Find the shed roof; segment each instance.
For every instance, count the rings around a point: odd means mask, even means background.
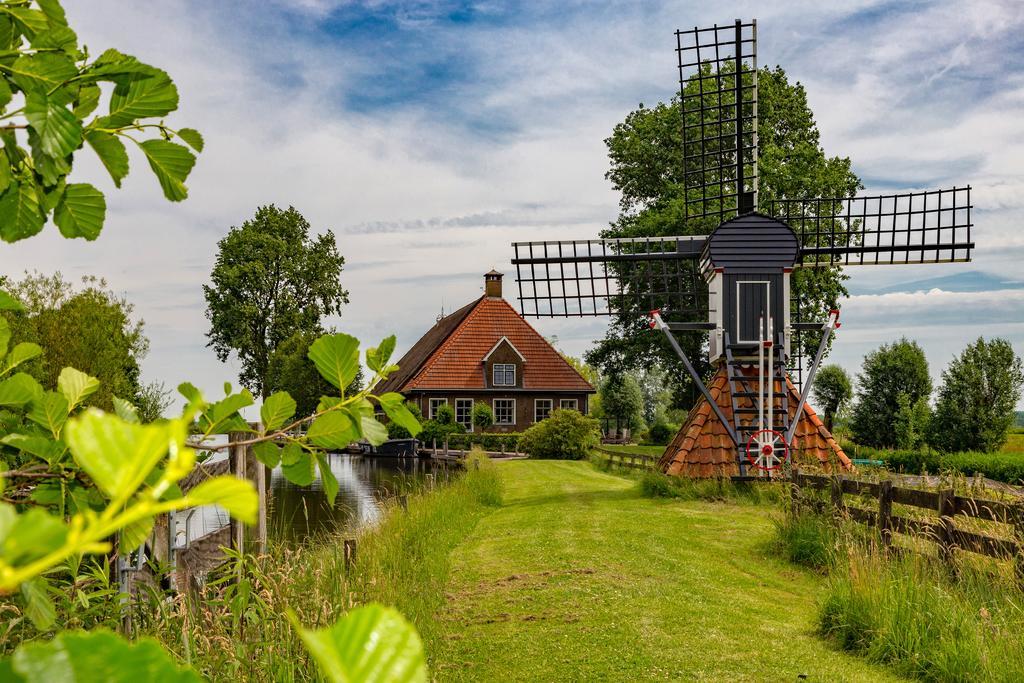
[[[724,222],[707,238],[704,249],[704,258],[716,268],[757,271],[763,269],[789,268],[795,264],[799,255],[799,240],[790,226],[783,221],[752,211]]]

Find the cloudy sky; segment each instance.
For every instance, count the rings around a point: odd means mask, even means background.
[[[143,159],[133,156],[133,171],[119,192],[85,152],[77,175],[109,190],[107,227],[96,243],[62,241],[54,228],[24,243],[4,246],[0,272],[16,276],[26,269],[100,275],[135,303],[152,343],[143,375],[174,386],[186,378],[210,391],[238,375],[235,363],[221,364],[207,347],[202,286],[209,276],[218,240],[263,204],[294,205],[318,231],[332,228],[347,262],[343,278],[352,300],[335,326],[369,343],[396,332],[401,353],[445,311],[450,311],[480,294],[483,273],[494,267],[509,274],[512,240],[592,238],[616,215],[617,197],[603,177],[607,167],[603,138],[637,104],[670,99],[676,84],[673,29],[757,17],[760,63],[781,65],[807,88],[827,153],[848,156],[870,192],[968,184],[974,187],[976,258],[971,264],[851,268],[851,297],[843,303],[844,324],[832,357],[852,371],[876,345],[906,335],[922,343],[936,378],[951,357],[978,335],[1007,337],[1024,354],[1024,112],[1024,4],[1017,2],[626,2],[417,2],[306,0],[247,2],[65,0],[72,24],[94,54],[113,46],[168,70],[179,86],[182,104],[172,123],[198,128],[207,139],[183,204],[165,202]],[[602,322],[538,321],[537,328],[577,355],[603,334]]]

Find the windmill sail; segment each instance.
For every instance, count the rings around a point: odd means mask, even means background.
[[[757,209],[757,90],[756,23],[737,20],[734,24],[676,31],[682,125],[685,201],[687,222],[699,221],[708,232],[726,219]]]

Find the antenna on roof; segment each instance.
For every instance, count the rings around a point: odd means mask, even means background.
[[[445,318],[444,305],[444,301],[442,296],[441,309],[439,314],[436,318],[436,322],[440,322],[441,320]]]

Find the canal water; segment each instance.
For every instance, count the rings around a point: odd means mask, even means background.
[[[424,487],[428,475],[443,476],[443,465],[428,459],[379,457],[343,454],[328,454],[330,466],[339,484],[339,491],[333,506],[329,504],[319,477],[309,486],[298,486],[288,481],[277,467],[272,473],[268,489],[268,535],[271,539],[291,545],[298,544],[309,538],[328,533],[352,530],[372,523],[381,517],[383,503],[388,499]],[[176,513],[177,548],[186,547],[186,537],[193,541],[228,525],[227,512],[218,506],[209,505]],[[213,462],[227,456],[219,454],[207,462]]]

